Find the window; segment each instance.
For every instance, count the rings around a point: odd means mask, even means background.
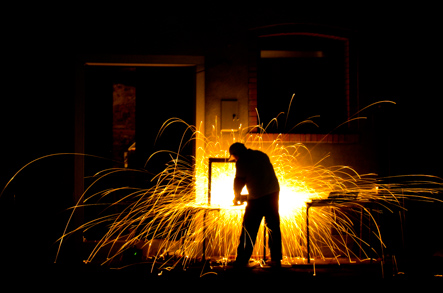
[[[289,34],[268,35],[259,37],[257,45],[259,53],[257,64],[257,88],[256,103],[260,122],[265,128],[273,118],[278,117],[277,123],[272,123],[267,127],[266,132],[271,133],[328,133],[347,120],[350,116],[349,89],[349,50],[348,39],[326,35],[302,33],[291,33]],[[345,125],[337,130],[342,133],[348,131]],[[309,119],[316,123],[301,123]]]

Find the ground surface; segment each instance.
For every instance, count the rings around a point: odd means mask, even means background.
[[[52,292],[75,289],[85,292],[116,292],[136,290],[138,291],[179,292],[183,290],[196,292],[243,292],[258,289],[265,289],[294,292],[307,290],[317,292],[334,289],[342,291],[371,290],[378,292],[388,292],[394,290],[407,290],[411,285],[425,292],[437,292],[443,283],[443,277],[435,272],[435,268],[418,268],[410,273],[399,271],[390,264],[385,263],[383,267],[380,261],[353,263],[342,261],[339,266],[336,262],[315,260],[315,264],[283,265],[281,269],[275,269],[265,266],[259,266],[238,270],[229,265],[222,265],[215,263],[193,263],[185,269],[179,266],[173,268],[166,266],[161,267],[146,263],[138,264],[118,269],[103,266],[91,265],[62,265],[58,264],[42,266],[28,264],[18,265],[2,276],[3,284],[12,284],[14,288],[26,291],[45,288]]]

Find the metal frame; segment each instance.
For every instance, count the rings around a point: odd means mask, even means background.
[[[371,200],[345,199],[322,199],[320,200],[314,200],[311,202],[306,203],[306,226],[307,248],[307,262],[310,263],[310,240],[309,217],[309,210],[311,207],[344,206],[358,206],[361,208],[360,225],[360,240],[362,237],[363,209],[366,210],[366,208],[363,208],[363,205],[369,205],[369,213],[372,213],[371,205],[375,202]],[[372,234],[372,229],[371,222],[369,222],[369,233]],[[371,241],[369,241],[370,248],[372,248]]]

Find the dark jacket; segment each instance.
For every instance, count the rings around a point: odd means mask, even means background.
[[[236,174],[234,182],[234,191],[236,195],[240,194],[242,188],[246,185],[248,192],[248,200],[260,198],[261,197],[279,191],[279,183],[272,164],[269,159],[268,155],[258,150],[247,149],[238,159],[236,163]]]

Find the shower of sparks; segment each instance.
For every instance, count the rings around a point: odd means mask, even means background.
[[[291,264],[306,261],[307,249],[306,221],[307,203],[319,199],[326,199],[331,192],[358,192],[358,210],[365,219],[365,224],[374,227],[372,233],[376,236],[378,249],[383,250],[385,245],[375,217],[364,203],[372,201],[380,207],[392,212],[395,208],[403,209],[402,202],[405,198],[434,201],[441,201],[430,195],[441,192],[441,179],[430,176],[410,176],[411,181],[402,177],[395,183],[385,183],[374,174],[362,175],[349,166],[326,167],[320,162],[312,162],[309,149],[304,144],[285,141],[283,134],[270,142],[265,140],[265,128],[257,126],[258,131],[253,133],[246,129],[240,128],[229,133],[217,133],[218,126],[215,122],[211,136],[205,137],[197,127],[188,124],[186,132],[192,132],[191,141],[182,141],[176,152],[169,152],[171,159],[163,170],[152,179],[152,187],[146,189],[126,186],[93,192],[94,186],[110,177],[128,172],[145,172],[126,168],[114,168],[101,171],[93,176],[93,183],[88,186],[76,205],[71,209],[71,217],[59,242],[59,251],[66,237],[76,232],[85,232],[98,226],[107,227],[100,240],[96,241],[94,247],[84,261],[88,263],[95,261],[110,263],[121,258],[129,248],[137,247],[150,262],[164,268],[170,269],[178,265],[185,267],[195,260],[211,260],[223,265],[235,258],[245,205],[233,206],[233,180],[236,166],[231,163],[213,164],[212,173],[211,195],[208,199],[208,189],[209,158],[229,158],[229,145],[235,142],[242,142],[249,148],[261,150],[269,155],[280,183],[280,212],[282,236],[283,263]],[[325,258],[325,254],[353,259],[364,259],[372,257],[375,248],[356,232],[353,221],[340,209],[339,205],[311,208],[309,212],[310,234],[310,257],[315,258]],[[109,198],[114,199],[105,204],[107,212],[69,231],[72,219],[81,208],[87,208],[102,204]],[[257,261],[262,260],[266,241],[265,226],[262,222],[252,258]],[[195,158],[181,155],[182,148],[193,140],[197,148]],[[186,123],[179,119],[174,118],[165,122],[159,133],[173,123]],[[350,246],[358,247],[358,255]],[[331,236],[331,228],[336,234]]]
[[[196,157],[183,157],[180,152],[170,153],[171,159],[163,171],[153,178],[154,186],[148,189],[124,187],[107,190],[89,195],[87,189],[72,213],[80,206],[85,206],[94,198],[105,198],[115,192],[127,192],[120,200],[110,203],[108,209],[127,201],[131,203],[122,211],[96,218],[71,231],[66,231],[61,239],[76,231],[85,231],[98,225],[106,225],[107,230],[86,259],[86,263],[94,261],[102,251],[106,249],[107,257],[99,260],[105,263],[118,259],[128,248],[137,247],[155,264],[171,268],[178,264],[185,267],[193,260],[209,259],[224,265],[235,257],[240,232],[244,206],[232,206],[234,196],[232,184],[236,166],[231,163],[213,164],[212,173],[211,197],[208,201],[208,178],[209,158],[229,158],[228,149],[231,143],[240,141],[250,148],[262,150],[270,156],[281,186],[280,199],[280,208],[283,254],[283,263],[306,262],[307,248],[306,221],[306,204],[315,199],[326,199],[331,191],[358,192],[360,202],[374,201],[381,207],[391,211],[396,207],[402,209],[401,201],[406,197],[427,200],[426,194],[435,193],[442,187],[432,177],[424,176],[423,180],[401,184],[384,184],[372,174],[361,175],[349,166],[324,167],[320,162],[305,164],[310,155],[308,148],[300,143],[284,142],[281,135],[271,143],[263,140],[264,130],[254,133],[239,129],[228,134],[216,134],[217,124],[211,137],[203,137],[199,129],[189,125],[187,131],[191,131],[198,145],[203,146]],[[310,208],[310,237],[311,257],[325,258],[325,250],[338,259],[338,256],[363,259],[371,257],[372,247],[356,233],[352,220],[336,206]],[[262,222],[252,258],[259,262],[263,257],[266,234]],[[367,220],[366,225],[377,227],[376,218],[363,203],[357,206]],[[135,172],[128,169],[109,169],[96,174],[94,184],[108,176],[121,172]],[[378,246],[382,251],[384,247],[383,236],[378,229],[374,228],[373,232],[378,240]],[[178,119],[172,119],[165,123],[164,128],[173,123],[186,123]],[[348,247],[351,243],[359,247],[359,254]],[[331,229],[338,231],[331,237]]]

